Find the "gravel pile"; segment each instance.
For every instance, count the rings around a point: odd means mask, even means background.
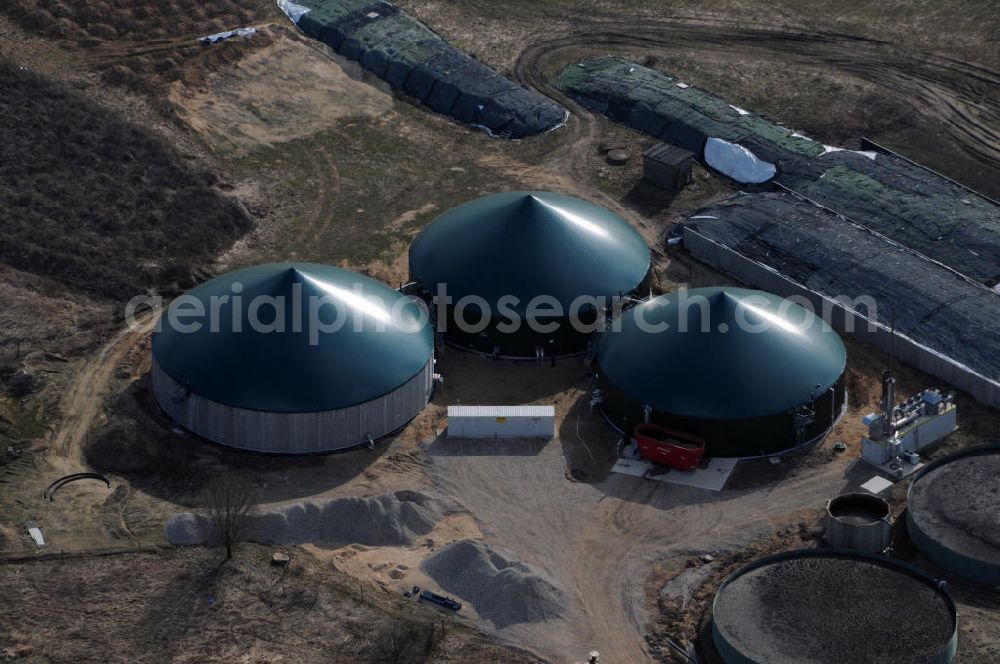
[[[952,550],[979,560],[1000,564],[1000,453],[964,457],[935,468],[914,483],[910,492],[908,506],[913,519],[925,534]]]
[[[931,584],[889,567],[864,560],[833,557],[809,557],[783,560],[754,569],[733,580],[719,591],[713,616],[717,627],[729,642],[749,658],[774,664],[871,664],[889,662],[929,662],[948,644],[955,627],[945,598]]]
[[[421,565],[422,569],[444,589],[471,603],[479,615],[501,629],[510,625],[553,620],[565,612],[567,605],[563,592],[552,583],[525,564],[510,559],[487,544],[470,540],[459,540],[429,556]]]
[[[442,506],[436,501],[418,492],[399,491],[394,493],[366,498],[350,497],[321,502],[310,501],[288,505],[271,511],[251,514],[248,518],[247,539],[263,543],[280,544],[322,543],[332,545],[343,545],[357,543],[374,546],[385,546],[409,544],[419,536],[428,534],[442,517]],[[178,546],[208,541],[210,531],[208,520],[202,515],[183,513],[170,518],[165,528],[166,538]]]

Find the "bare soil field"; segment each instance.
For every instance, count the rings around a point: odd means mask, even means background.
[[[398,622],[438,620],[442,613],[401,597],[412,586],[440,588],[422,564],[459,540],[467,550],[503,552],[492,561],[553,584],[561,609],[523,623],[479,598],[449,620],[441,651],[425,661],[577,661],[596,648],[607,662],[678,661],[671,642],[687,648],[704,629],[705,608],[725,574],[758,555],[817,544],[824,501],[872,476],[856,464],[862,415],[877,407],[884,354],[848,339],[850,408],[824,444],[805,455],[742,465],[719,495],[609,473],[618,440],[587,407],[590,370],[576,359],[550,367],[495,362],[447,349],[438,360],[445,382],[430,406],[392,440],[341,454],[285,459],[237,453],[179,432],[164,418],[148,392],[149,329],[123,330],[116,301],[147,288],[169,293],[222,270],[270,260],[313,260],[353,267],[393,285],[407,279],[406,249],[412,236],[441,211],[475,196],[513,188],[555,189],[606,205],[633,223],[653,247],[658,289],[732,283],[679,250],[663,248],[663,232],[685,213],[733,193],[733,186],[697,168],[694,183],[676,196],[640,183],[640,153],[652,140],[582,111],[547,84],[552,74],[582,56],[612,53],[632,56],[833,144],[867,135],[993,196],[1000,195],[997,21],[976,3],[912,3],[889,12],[865,3],[770,3],[765,16],[758,4],[729,0],[715,5],[599,2],[494,3],[405,0],[400,4],[461,48],[573,109],[568,126],[528,141],[500,142],[421,109],[324,47],[299,36],[269,0],[154,3],[14,0],[0,8],[0,54],[15,64],[0,66],[9,94],[0,100],[11,142],[0,142],[0,207],[14,214],[0,252],[0,460],[0,555],[37,556],[23,522],[38,521],[53,553],[66,551],[70,559],[0,564],[0,583],[13,601],[0,604],[0,652],[28,662],[100,661],[222,661],[387,661],[378,636]],[[415,491],[457,506],[425,536],[390,546],[307,544],[291,547],[293,566],[283,573],[266,565],[271,548],[240,545],[236,561],[219,567],[216,551],[204,548],[91,557],[87,551],[166,547],[162,525],[175,513],[205,507],[204,490],[219,477],[242,477],[253,485],[259,510],[274,511],[295,503]],[[557,405],[557,438],[547,442],[480,443],[443,438],[447,404],[551,403]],[[962,663],[995,662],[999,604],[991,593],[949,580],[960,604]],[[960,428],[934,455],[1000,437],[1000,416],[959,394]],[[97,468],[113,483],[77,482],[42,501],[44,487],[66,473]],[[247,25],[259,27],[257,36],[206,47],[198,36]],[[633,157],[622,167],[608,164],[601,144],[624,141]],[[901,395],[934,383],[904,366],[898,370]],[[897,554],[930,569],[900,536]],[[896,515],[903,508],[904,482],[889,492]],[[496,645],[496,640],[532,651],[528,655]]]
[[[311,136],[344,116],[378,117],[387,113],[393,104],[391,95],[360,80],[363,70],[355,63],[339,58],[340,67],[331,67],[331,58],[338,57],[322,45],[301,36],[287,26],[274,26],[269,29],[281,37],[269,45],[256,49],[228,68],[207,74],[203,85],[197,86],[176,82],[171,85],[168,96],[182,122],[204,137],[216,152],[245,152]]]

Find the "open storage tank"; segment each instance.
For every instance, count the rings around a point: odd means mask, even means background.
[[[957,648],[957,616],[955,604],[944,587],[916,568],[887,558],[839,550],[797,550],[760,559],[733,573],[719,588],[712,607],[712,640],[726,664],[806,664],[947,663],[953,659]]]
[[[877,554],[886,550],[891,543],[892,531],[891,511],[888,503],[878,496],[868,493],[846,493],[832,499],[827,503],[825,525],[827,542],[834,548]]]
[[[911,538],[920,550],[942,568],[970,580],[991,585],[1000,585],[1000,444],[991,444],[965,449],[937,460],[918,472],[908,491],[907,528]]]

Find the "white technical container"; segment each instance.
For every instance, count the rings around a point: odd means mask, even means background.
[[[551,439],[555,434],[555,409],[553,405],[537,406],[473,406],[460,405],[448,407],[448,423],[447,434],[449,438],[488,439],[532,438]]]

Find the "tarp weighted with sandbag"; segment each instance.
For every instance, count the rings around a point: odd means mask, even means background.
[[[474,58],[454,48],[421,23],[385,0],[301,0],[292,12],[286,4],[281,7],[307,35],[325,43],[343,56],[360,62],[365,68],[389,83],[393,88],[415,97],[431,109],[465,123],[486,128],[491,134],[512,138],[520,138],[546,132],[563,124],[569,114],[565,109],[540,93],[522,88]]]

